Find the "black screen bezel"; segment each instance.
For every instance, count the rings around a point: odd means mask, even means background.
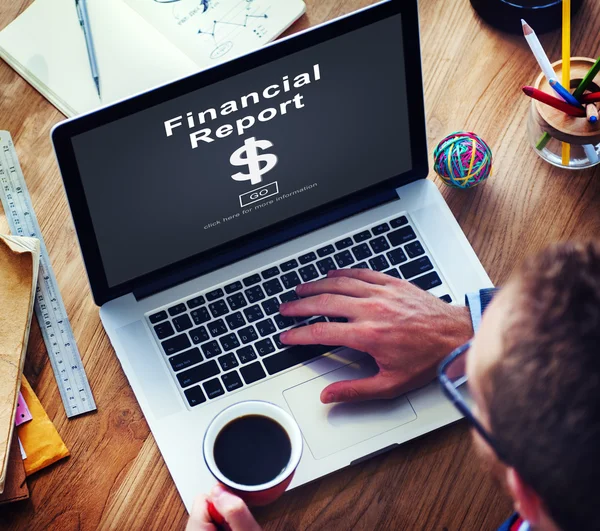
[[[427,176],[428,168],[417,6],[417,0],[388,0],[273,44],[241,57],[90,113],[58,124],[51,133],[55,153],[66,191],[94,299],[98,305],[132,292],[139,298],[180,283],[374,206],[394,199],[396,188]],[[109,287],[77,164],[71,139],[77,135],[214,83],[392,16],[401,13],[401,17],[409,112],[412,170],[265,228],[115,286]]]

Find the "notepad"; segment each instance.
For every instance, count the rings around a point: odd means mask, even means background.
[[[258,48],[277,37],[305,12],[303,0],[179,0],[170,2],[151,0],[87,0],[99,70],[102,100],[98,96],[91,74],[83,32],[79,24],[74,0],[36,0],[19,17],[0,32],[0,56],[64,114],[69,117],[86,112],[210,67]]]
[[[40,245],[37,239],[20,237],[0,236],[0,493],[2,493],[6,477],[10,444],[14,430],[17,399],[21,384],[21,378],[29,334],[39,265]]]

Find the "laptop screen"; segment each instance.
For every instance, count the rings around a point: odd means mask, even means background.
[[[408,171],[412,168],[401,17],[400,13],[368,25],[114,121],[72,137],[73,148],[109,288],[232,241],[251,239],[256,231],[344,197]]]

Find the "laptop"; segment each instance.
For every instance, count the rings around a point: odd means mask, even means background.
[[[323,406],[319,393],[330,382],[373,375],[377,369],[369,355],[348,349],[316,346],[287,347],[278,339],[281,331],[329,319],[324,315],[291,320],[278,314],[279,303],[296,299],[295,285],[316,280],[336,268],[370,268],[410,282],[449,303],[463,303],[464,295],[492,284],[436,186],[429,181],[416,0],[385,1],[279,41],[231,61],[56,125],[52,138],[92,290],[104,326],[188,511],[196,494],[208,491],[215,482],[203,461],[201,445],[207,424],[224,408],[243,400],[265,400],[279,405],[296,417],[306,445],[292,488],[355,463],[457,420],[459,416],[434,383],[393,400]]]

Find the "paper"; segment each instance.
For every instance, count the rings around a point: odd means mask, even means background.
[[[40,246],[38,239],[7,236],[0,236],[0,493],[3,489],[8,465],[9,448],[14,430],[17,400],[29,334],[39,263]]]
[[[23,376],[21,391],[30,410],[33,418],[30,422],[23,424],[17,428],[18,436],[27,455],[23,462],[26,474],[28,476],[52,464],[61,459],[70,455],[68,450],[52,422],[47,415],[44,409],[27,380]]]
[[[66,115],[71,116],[89,111],[192,73],[198,70],[194,63],[120,0],[87,0],[100,77],[102,101],[98,96],[91,74],[84,36],[78,20],[74,0],[36,0],[19,17],[0,32],[0,56]]]
[[[215,59],[209,57],[216,46],[202,47],[199,41],[212,39],[202,36],[197,42],[187,32],[188,25],[182,33],[171,27],[174,18],[173,9],[177,13],[186,5],[225,4],[225,0],[180,0],[165,2],[143,0],[135,5],[135,11],[122,0],[88,0],[88,9],[100,76],[101,100],[91,75],[84,35],[78,20],[74,0],[35,0],[19,17],[0,32],[0,56],[62,112],[69,117],[84,113],[197,72],[204,67],[229,59],[234,53],[243,53],[254,49],[283,31],[304,11],[304,4],[299,0],[272,0],[272,4],[266,0],[243,0],[242,3],[257,4],[256,13],[265,8],[269,9],[263,37],[252,32],[259,26],[252,18],[245,26],[223,31],[230,14],[217,11],[224,21],[214,31],[219,44],[226,37],[234,46],[225,45]]]
[[[17,403],[17,406],[15,418],[15,426],[19,426],[25,422],[30,421],[32,418],[31,414],[23,397],[21,392],[19,392]]]
[[[123,0],[195,62],[198,67],[206,68],[256,49],[277,37],[305,12],[305,3],[301,0],[180,0],[173,1]]]
[[[27,458],[27,454],[26,454],[20,439],[17,437],[19,445],[20,453],[21,453],[21,457],[23,460]]]

